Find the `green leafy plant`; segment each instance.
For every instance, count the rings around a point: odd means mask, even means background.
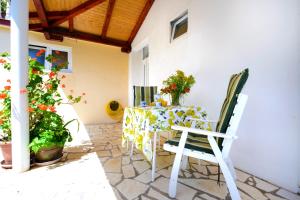
[[[186,94],[190,92],[190,88],[195,84],[195,80],[193,76],[191,75],[186,77],[184,71],[178,70],[175,72],[177,73],[172,75],[165,80],[164,79],[163,83],[165,87],[161,89],[161,93],[164,94],[170,94],[172,99],[172,105],[179,105],[179,100],[181,96],[181,95]]]
[[[1,4],[1,13],[7,12],[6,11],[8,6],[9,0],[0,0],[1,1],[0,6]]]
[[[58,90],[59,87],[63,88],[67,87],[62,82],[66,77],[65,75],[61,75],[57,72],[66,64],[52,67],[51,71],[45,71],[44,66],[35,59],[29,58],[29,82],[26,88],[20,90],[20,94],[27,94],[29,100],[28,105],[29,117],[30,147],[32,151],[37,152],[41,147],[64,146],[65,142],[73,140],[72,139],[70,132],[67,127],[71,122],[78,121],[75,119],[65,123],[62,116],[57,114],[56,107],[62,104],[74,104],[80,102],[85,94],[85,92],[78,96],[68,95],[67,100],[63,100]],[[11,103],[10,88],[11,80],[7,79],[3,90],[0,90],[0,141],[6,142],[11,140]],[[9,53],[3,53],[0,58],[0,65],[9,72],[11,68]],[[48,62],[53,63],[56,58],[50,54],[46,59]],[[37,58],[46,52],[43,49],[36,53]]]

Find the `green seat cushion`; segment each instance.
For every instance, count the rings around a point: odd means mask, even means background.
[[[228,84],[227,94],[225,99],[223,103],[219,118],[216,129],[217,132],[226,133],[231,117],[233,114],[234,109],[237,102],[238,95],[239,95],[247,80],[249,75],[249,71],[248,68],[237,74],[233,74],[230,79],[229,86]]]
[[[208,141],[207,136],[203,135],[200,135],[192,133],[188,133],[188,135],[187,140],[185,144],[185,148],[187,149],[204,152],[211,154],[214,154]],[[167,141],[166,142],[166,143],[171,145],[178,146],[181,136],[182,131],[178,131],[175,136],[175,137]],[[218,143],[219,138],[215,138],[217,141]],[[222,147],[220,147],[220,150],[222,150]]]
[[[157,86],[133,86],[134,92],[134,106],[140,106],[141,101],[146,101],[147,105],[148,105],[152,102],[154,102],[154,95],[157,94]]]

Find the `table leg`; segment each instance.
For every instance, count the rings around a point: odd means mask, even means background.
[[[153,148],[152,163],[152,182],[153,182],[155,177],[156,163],[156,146],[157,140],[156,142],[157,137],[157,133],[155,131],[154,133],[153,144]]]

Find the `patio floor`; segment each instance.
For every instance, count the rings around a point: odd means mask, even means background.
[[[49,166],[39,167],[35,166],[30,171],[20,174],[15,174],[10,170],[0,169],[0,199],[14,199],[72,200],[83,199],[90,200],[99,199],[112,200],[116,199],[128,200],[132,199],[145,200],[153,199],[166,200],[170,199],[167,194],[169,177],[174,156],[167,152],[159,150],[157,160],[158,164],[157,168],[157,176],[154,182],[151,182],[151,167],[140,152],[136,151],[131,161],[127,149],[121,147],[121,124],[103,124],[87,126],[90,140],[79,146],[72,146],[66,149],[63,159],[58,163]],[[176,198],[180,200],[199,200],[230,199],[226,185],[222,176],[220,187],[217,183],[217,166],[211,163],[202,161],[200,166],[197,160],[189,159],[189,167],[185,170],[180,172],[180,176]],[[268,199],[276,200],[283,199],[300,200],[300,196],[244,172],[240,170],[236,169],[237,177],[237,183],[242,199],[257,199],[261,200]]]

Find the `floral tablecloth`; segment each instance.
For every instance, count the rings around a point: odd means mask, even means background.
[[[191,127],[192,121],[188,118],[196,118],[205,119],[207,115],[205,111],[201,107],[189,106],[172,106],[168,107],[129,107],[125,108],[123,120],[123,131],[122,140],[124,145],[126,141],[134,141],[137,149],[142,150],[149,162],[152,158],[152,147],[151,140],[153,136],[154,132],[165,131],[170,131],[172,125],[179,125],[184,126]],[[197,122],[196,127],[207,130],[211,130],[211,124],[202,122]]]

